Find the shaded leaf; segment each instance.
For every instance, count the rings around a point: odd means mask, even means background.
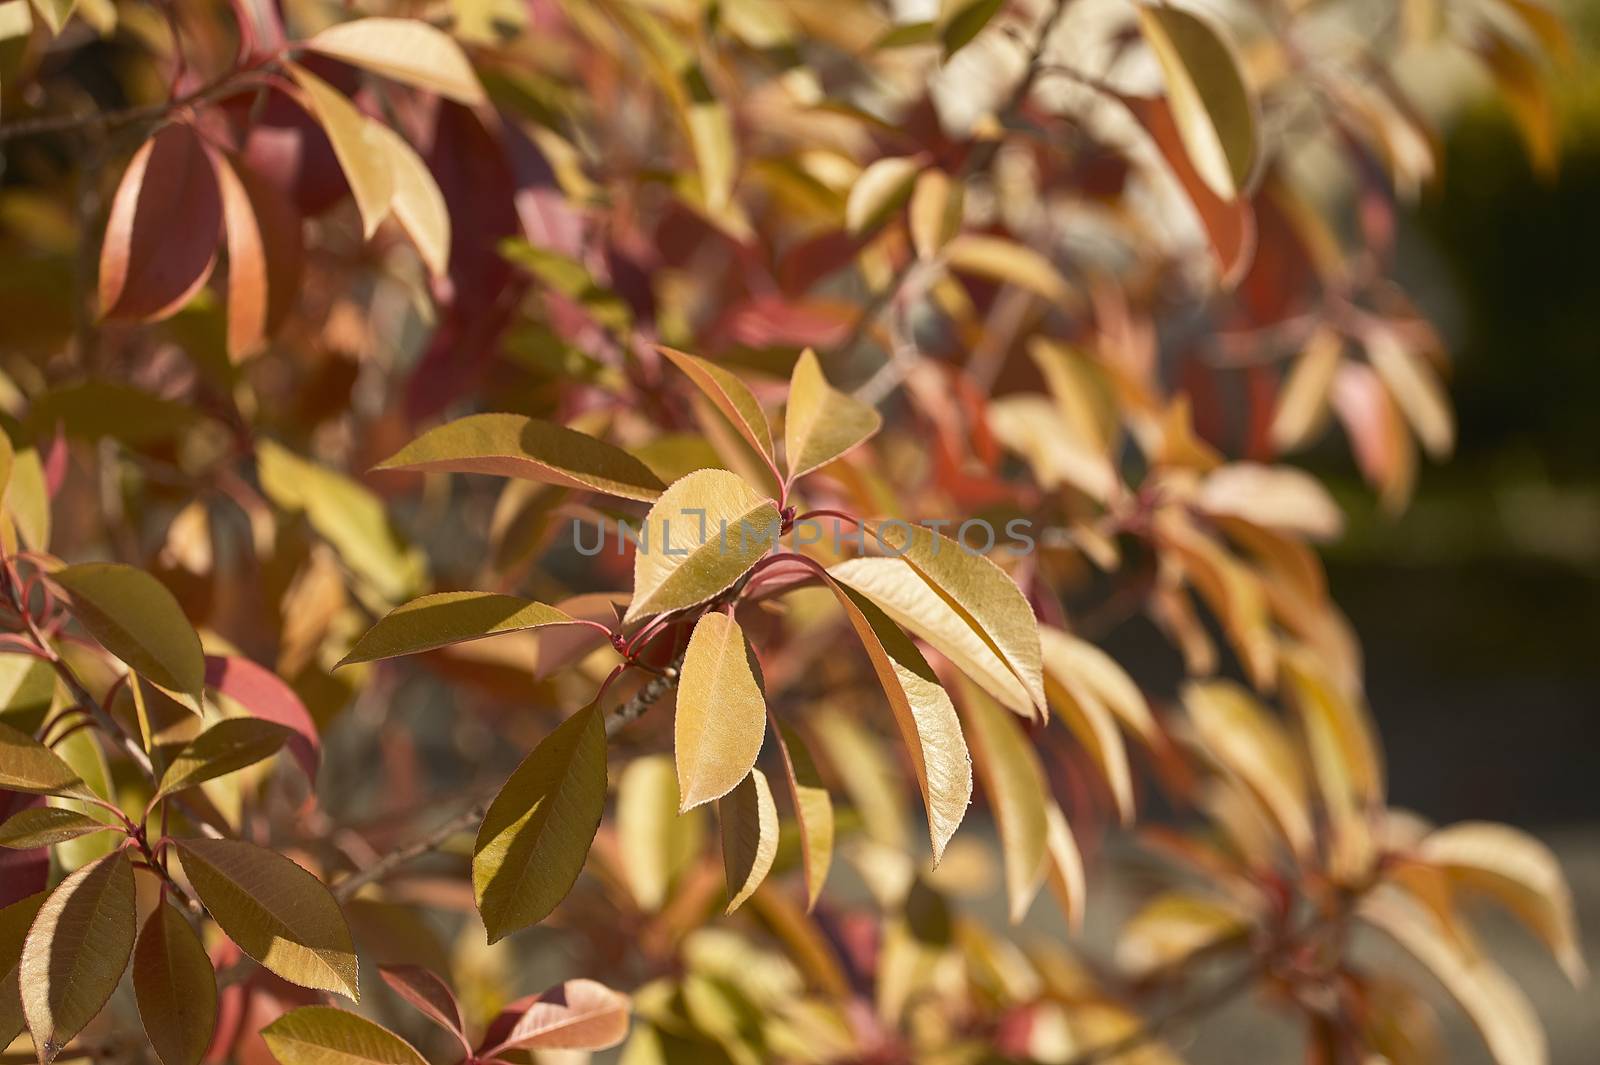
[[[832,863],[835,833],[835,820],[832,800],[823,783],[804,739],[788,725],[778,723],[775,730],[782,754],[801,839],[801,851],[807,891],[807,910],[814,909]]]
[[[1009,917],[1013,924],[1020,922],[1043,883],[1047,870],[1049,827],[1046,810],[1050,800],[1041,764],[1016,718],[975,687],[968,685],[961,701],[962,719],[966,725],[974,764],[994,815],[1000,838],[1007,889]]]
[[[49,846],[96,832],[108,830],[112,827],[83,813],[70,809],[46,806],[35,806],[19,811],[0,825],[0,847],[21,850]]]
[[[32,794],[83,794],[88,791],[77,772],[51,750],[31,736],[0,722],[0,788]]]
[[[573,618],[554,607],[513,596],[486,592],[463,591],[429,594],[394,609],[364,634],[338,666],[417,653],[452,644],[515,631],[578,623]]]
[[[218,1014],[218,993],[214,969],[200,937],[181,912],[169,902],[162,902],[152,911],[139,936],[133,958],[133,980],[140,1016],[153,1049],[164,1065],[199,1065],[211,1041]]]
[[[476,839],[472,866],[474,894],[491,943],[544,919],[567,894],[581,872],[602,815],[606,793],[606,740],[603,715],[595,704],[571,716],[546,737],[517,768],[491,804]]]
[[[289,728],[295,735],[287,741],[289,748],[310,781],[315,782],[320,761],[321,743],[315,724],[305,706],[292,688],[274,673],[243,657],[207,655],[205,661],[207,686],[233,700],[253,716]]]
[[[10,903],[0,910],[0,1046],[8,1046],[23,1031],[25,1024],[20,993],[18,966],[27,935],[35,916],[48,898],[50,892],[41,891]]]
[[[355,199],[363,224],[364,236],[370,240],[390,210],[395,190],[395,180],[389,155],[379,126],[360,112],[342,93],[303,67],[288,62],[286,70],[303,91],[310,111],[326,134]]]
[[[187,706],[198,711],[205,675],[204,656],[198,636],[175,597],[155,578],[142,570],[116,563],[88,563],[61,568],[50,575],[52,581],[67,593],[74,618],[104,647],[142,677],[177,697],[190,696]]]
[[[435,93],[471,106],[485,102],[486,97],[465,53],[453,39],[437,28],[417,18],[369,17],[329,26],[304,43],[307,49]]]
[[[671,757],[663,754],[634,758],[622,772],[618,787],[615,821],[623,877],[638,907],[647,914],[660,910],[674,881],[700,853],[704,830],[702,809],[681,813],[677,774]]]
[[[465,1028],[459,1004],[455,995],[443,979],[427,968],[415,965],[384,965],[379,968],[380,975],[388,986],[432,1021],[451,1032],[461,1036]]]
[[[767,714],[764,696],[757,678],[752,649],[736,621],[721,612],[709,612],[697,622],[684,656],[677,696],[674,730],[674,748],[680,795],[680,812],[724,796],[740,784],[754,766],[764,738]]]
[[[210,149],[209,156],[220,193],[228,260],[227,349],[232,361],[240,361],[258,348],[266,335],[271,283],[265,250],[268,239],[257,216],[250,194],[223,153]]]
[[[660,352],[683,372],[716,406],[751,446],[772,465],[775,454],[770,423],[750,389],[735,375],[723,367],[702,358],[667,347],[659,347]]]
[[[1076,675],[1070,637],[1058,630],[1042,625],[1040,635],[1046,674],[1047,693],[1060,716],[1092,757],[1102,772],[1124,824],[1131,823],[1134,813],[1131,771],[1122,739],[1112,712],[1093,690],[1079,682]]]
[[[809,348],[804,350],[795,365],[791,380],[784,427],[785,453],[789,482],[832,461],[875,435],[882,426],[882,418],[874,408],[832,388],[824,376],[814,352]]]
[[[631,1003],[629,997],[592,980],[573,979],[549,989],[536,997],[513,1004],[507,1011],[520,1009],[520,1014],[502,1042],[479,1053],[481,1057],[492,1057],[502,1051],[515,1049],[598,1051],[618,1045],[627,1036]]]
[[[353,1013],[332,1007],[309,1006],[290,1011],[263,1029],[261,1035],[272,1055],[283,1065],[427,1065],[426,1060],[408,1043],[374,1022]]]
[[[480,414],[462,418],[429,431],[376,468],[425,471],[479,473],[541,481],[645,501],[655,500],[665,486],[646,466],[621,449],[565,427],[514,414]]]
[[[743,479],[725,470],[709,469],[695,472],[671,484],[647,514],[635,554],[633,597],[623,620],[630,623],[651,614],[674,611],[705,602],[732,586],[776,544],[781,522],[775,502],[756,493]]]
[[[295,734],[289,727],[252,717],[222,719],[210,726],[176,755],[161,777],[153,801],[247,767],[272,756]]]
[[[724,868],[727,880],[729,901],[724,913],[730,914],[739,908],[763,882],[770,871],[777,853],[779,830],[778,816],[768,780],[759,769],[752,768],[741,782],[730,792],[718,800]]]
[[[342,994],[354,1000],[359,997],[357,966],[349,929],[339,905],[322,881],[287,857],[247,842],[227,839],[192,838],[173,841],[188,879],[213,919],[241,950],[277,975],[300,986]]]
[[[32,921],[17,967],[23,1010],[41,1062],[47,1064],[101,1011],[122,978],[135,942],[135,889],[132,866],[125,852],[119,851],[80,868],[55,888]]]

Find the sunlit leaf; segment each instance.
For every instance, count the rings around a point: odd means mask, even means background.
[[[741,782],[730,792],[719,799],[717,807],[721,831],[723,862],[727,879],[729,900],[725,912],[730,914],[739,908],[762,883],[771,869],[777,853],[779,830],[778,814],[769,784],[764,773],[753,767]]]
[[[633,759],[624,770],[619,781],[615,819],[623,877],[638,907],[649,914],[661,908],[675,879],[699,854],[704,837],[703,810],[691,810],[681,814],[677,775],[672,758],[666,755],[647,755]]]
[[[1421,355],[1407,346],[1390,329],[1378,329],[1366,336],[1368,359],[1428,452],[1436,459],[1447,457],[1454,447],[1455,433],[1454,419],[1446,393],[1436,374]]]
[[[75,810],[46,806],[35,806],[19,811],[0,825],[0,847],[22,850],[49,846],[96,832],[109,830],[111,826]]]
[[[379,74],[439,94],[470,106],[485,102],[485,93],[461,47],[442,31],[418,18],[368,17],[327,27],[304,44],[308,50],[339,59]]]
[[[310,782],[315,782],[320,761],[321,745],[317,728],[304,704],[291,687],[275,674],[248,659],[236,656],[207,655],[206,660],[206,685],[234,701],[244,710],[254,716],[290,729],[295,735],[288,741],[289,748]]]
[[[28,735],[0,722],[0,788],[32,794],[84,794],[87,789],[76,772],[50,749]]]
[[[386,127],[375,124],[371,132],[384,153],[392,174],[393,187],[390,210],[413,241],[424,264],[435,278],[442,278],[448,275],[451,240],[451,220],[443,195],[427,165],[401,137]],[[413,20],[404,20],[410,24],[424,25]]]
[[[785,452],[789,481],[793,480],[838,458],[877,433],[882,424],[882,418],[874,408],[832,388],[824,376],[814,352],[808,347],[797,360],[792,376],[784,426]]]
[[[120,851],[80,868],[57,886],[34,917],[17,966],[24,1014],[41,1062],[47,1065],[101,1011],[120,981],[134,947],[136,929],[134,872],[125,852]]]
[[[1302,471],[1286,466],[1268,466],[1247,462],[1224,465],[1209,473],[1202,482],[1196,500],[1198,507],[1212,514],[1238,517],[1258,525],[1299,534],[1310,539],[1324,540],[1337,538],[1343,528],[1343,514],[1321,483]]]
[[[77,0],[34,0],[34,6],[38,11],[52,35],[58,35],[67,23],[77,6]]]
[[[553,607],[505,594],[465,591],[430,594],[397,607],[366,632],[339,664],[345,665],[417,653],[452,644],[505,633],[554,625],[576,625],[575,619]]]
[[[1296,855],[1310,854],[1313,844],[1312,829],[1306,795],[1304,774],[1295,751],[1281,725],[1242,687],[1227,680],[1186,684],[1182,697],[1200,741],[1215,760],[1238,778],[1264,806]]]
[[[346,96],[303,67],[288,62],[285,68],[303,91],[310,110],[326,133],[352,192],[362,219],[365,238],[370,239],[389,213],[395,190],[395,180],[390,158],[377,123],[363,115]]]
[[[1081,931],[1087,892],[1085,874],[1080,850],[1067,820],[1057,804],[1052,799],[1046,806],[1047,831],[1046,842],[1046,880],[1056,898],[1070,929],[1076,932]]]
[[[1330,408],[1330,395],[1335,375],[1341,362],[1343,345],[1341,338],[1331,330],[1323,329],[1314,333],[1286,376],[1279,393],[1269,432],[1273,447],[1279,451],[1293,450],[1308,444],[1327,419]]]
[[[746,384],[729,370],[705,359],[663,346],[660,352],[689,378],[716,406],[748,443],[769,462],[773,462],[775,454],[770,424],[759,403]]]
[[[671,485],[647,514],[635,554],[633,596],[624,619],[628,623],[651,614],[668,612],[703,603],[732,586],[776,544],[781,519],[775,502],[756,493],[741,477],[723,470],[707,469],[690,474]]]
[[[944,171],[931,167],[918,175],[910,198],[908,212],[908,229],[918,257],[924,260],[933,260],[960,230],[963,221],[964,195],[962,184]]]
[[[867,166],[852,185],[846,206],[846,226],[849,232],[859,234],[883,222],[889,214],[906,201],[920,166],[919,161],[912,157],[887,157],[876,160]]]
[[[161,798],[253,765],[275,754],[294,734],[289,727],[252,717],[223,719],[210,726],[175,756],[160,779],[155,798]]]
[[[211,916],[242,951],[282,978],[300,986],[338,993],[355,1000],[359,997],[356,958],[347,924],[336,900],[323,882],[286,856],[241,840],[194,838],[175,840],[175,846],[191,885]]]
[[[556,986],[529,1000],[517,1003],[507,1009],[523,1008],[504,1040],[482,1053],[483,1057],[493,1057],[500,1052],[512,1049],[596,1051],[616,1046],[626,1038],[629,1026],[630,998],[593,980],[573,979]]]
[[[665,486],[645,465],[617,447],[565,427],[514,414],[478,414],[453,421],[427,432],[376,468],[444,472],[479,473],[541,481],[644,501],[656,500]]]
[[[953,238],[944,249],[945,262],[956,272],[973,274],[998,283],[1011,284],[1034,293],[1052,304],[1070,304],[1075,296],[1070,284],[1050,260],[1032,248],[1009,239],[988,234],[964,233]]]
[[[1094,690],[1079,680],[1071,638],[1059,630],[1041,625],[1040,636],[1046,675],[1047,695],[1060,716],[1092,757],[1104,776],[1123,823],[1130,823],[1134,814],[1131,770],[1128,763],[1125,748],[1113,713]]]
[[[50,578],[69,595],[72,614],[100,644],[144,678],[175,695],[190,697],[190,707],[197,710],[205,676],[204,655],[197,635],[175,597],[158,580],[142,570],[116,563],[87,563],[59,569]]]
[[[374,1022],[348,1011],[325,1006],[309,1006],[290,1011],[263,1029],[261,1035],[272,1055],[283,1065],[427,1065],[426,1059],[405,1041]]]
[[[1371,815],[1382,806],[1384,788],[1383,771],[1376,735],[1364,706],[1337,689],[1311,654],[1297,651],[1284,658],[1285,685],[1300,724],[1312,771],[1330,828],[1329,871],[1346,883],[1361,883],[1368,874],[1375,855]]]
[[[743,781],[754,765],[764,738],[767,717],[765,700],[755,671],[753,652],[738,623],[724,613],[710,611],[697,622],[684,657],[678,690],[674,730],[674,748],[680,795],[680,810],[687,810],[726,795]]]
[[[1009,916],[1013,924],[1021,921],[1046,878],[1050,829],[1045,808],[1050,801],[1042,765],[1016,718],[971,684],[965,687],[960,707],[972,750],[972,758],[998,827],[1005,871]]]
[[[571,716],[545,738],[515,770],[489,808],[476,839],[472,867],[474,894],[491,943],[514,931],[541,922],[568,893],[581,872],[600,821],[606,794],[606,741],[603,715],[595,704]]]
[[[163,902],[152,911],[138,938],[133,958],[133,983],[142,1022],[150,1044],[164,1065],[199,1065],[211,1041],[218,1013],[218,992],[212,964],[201,939],[185,917],[171,903]]]
[[[832,800],[822,781],[810,752],[803,738],[789,726],[780,723],[775,731],[780,746],[801,839],[801,852],[807,890],[807,909],[814,908],[827,878],[832,859],[835,834],[835,820]]]

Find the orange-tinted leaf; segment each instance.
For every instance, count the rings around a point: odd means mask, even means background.
[[[463,50],[449,35],[419,18],[370,17],[329,26],[306,42],[306,49],[345,61],[368,70],[436,93],[470,106],[485,102],[485,94]]]
[[[621,1043],[627,1034],[631,1004],[628,997],[593,980],[574,979],[553,987],[528,1001],[504,1040],[479,1055],[488,1059],[505,1050],[603,1050]],[[509,1009],[524,1005],[519,1002]]]
[[[418,965],[384,965],[379,968],[380,975],[388,986],[431,1020],[452,1033],[460,1034],[465,1030],[458,1001],[449,986],[431,970]]]
[[[766,731],[766,703],[754,667],[752,650],[736,620],[715,610],[702,617],[695,626],[682,664],[674,727],[674,746],[680,793],[680,810],[686,810],[726,795],[743,781],[756,762]]]
[[[737,376],[723,367],[702,358],[662,346],[660,351],[676,366],[710,399],[746,440],[770,463],[774,462],[774,447],[769,421],[752,392]]]

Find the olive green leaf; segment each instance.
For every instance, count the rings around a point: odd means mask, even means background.
[[[958,6],[940,28],[940,38],[944,59],[947,61],[975,38],[1004,6],[1004,0],[967,0],[967,2]]]
[[[954,705],[932,670],[910,638],[870,599],[848,586],[829,578],[826,583],[834,592],[870,659],[910,758],[927,811],[934,862],[938,863],[948,842],[964,816],[972,794],[972,764]]]
[[[770,424],[758,401],[748,387],[734,374],[723,367],[702,358],[666,347],[659,347],[660,352],[690,378],[693,382],[729,420],[743,437],[771,464],[775,455]]]
[[[1206,185],[1223,200],[1233,200],[1245,193],[1256,172],[1259,153],[1256,104],[1243,78],[1240,62],[1222,35],[1205,19],[1191,12],[1164,5],[1136,7],[1141,31],[1161,66],[1171,110],[1187,154]]]
[[[463,50],[449,35],[420,19],[371,17],[329,26],[304,43],[307,49],[472,106],[484,102],[486,96]]]
[[[766,702],[754,669],[752,650],[738,623],[724,613],[710,612],[698,620],[685,653],[676,702],[674,748],[680,795],[680,812],[721,797],[737,787],[754,766],[764,738],[766,722]]]
[[[218,1010],[218,992],[214,969],[199,935],[181,912],[169,902],[162,902],[153,910],[140,932],[133,956],[133,983],[140,1016],[150,1043],[163,1065],[199,1065],[211,1041]]]
[[[25,1020],[22,1009],[18,976],[18,966],[27,934],[35,916],[49,896],[49,891],[41,891],[0,909],[0,1046],[8,1046],[24,1028]]]
[[[1019,923],[1045,880],[1049,832],[1046,805],[1050,801],[1042,765],[1017,720],[973,684],[963,684],[961,707],[978,776],[988,798],[1000,836],[1011,923]]]
[[[770,871],[777,853],[779,830],[778,814],[767,777],[758,769],[752,768],[743,780],[717,803],[721,832],[723,859],[728,888],[729,900],[725,913],[731,914],[741,906],[760,885]]]
[[[735,584],[776,543],[782,522],[776,505],[753,490],[743,479],[725,470],[709,469],[694,472],[670,485],[647,514],[635,555],[633,597],[624,619],[628,623],[651,614],[668,612],[703,603]]]
[[[351,1012],[327,1006],[308,1006],[290,1011],[262,1030],[261,1035],[271,1053],[283,1065],[427,1065],[426,1059],[407,1042],[376,1023]]]
[[[553,625],[580,624],[576,620],[559,609],[510,595],[471,591],[432,593],[393,609],[362,636],[338,666],[423,652],[456,643],[504,633]]]
[[[385,469],[489,474],[545,482],[649,502],[661,494],[664,485],[644,464],[621,449],[580,432],[555,424],[515,414],[489,413],[469,416],[429,430],[376,468]]]
[[[109,830],[111,826],[75,810],[45,806],[25,808],[0,824],[0,847],[23,850],[53,845],[96,832]]]
[[[650,914],[661,909],[675,880],[700,853],[704,835],[704,811],[698,809],[679,813],[680,799],[677,777],[672,758],[664,754],[637,757],[623,770],[618,786],[615,822],[623,878],[639,909]]]
[[[355,1000],[359,997],[357,964],[349,928],[335,898],[321,880],[285,856],[247,842],[225,839],[191,838],[174,841],[184,869],[200,900],[223,931],[248,955],[282,978],[304,987],[338,993]]]
[[[775,730],[783,758],[801,839],[801,852],[807,892],[807,909],[814,908],[826,880],[832,859],[835,833],[835,820],[832,799],[822,782],[810,752],[803,738],[790,726],[779,723]]]
[[[4,506],[16,525],[18,534],[26,545],[34,550],[43,551],[49,548],[52,523],[51,500],[38,450],[34,448],[25,448],[16,452],[9,483],[4,494]]]
[[[42,1065],[47,1065],[101,1010],[117,986],[127,966],[135,941],[135,889],[132,866],[125,852],[118,851],[79,869],[59,884],[36,914],[24,944],[17,970],[24,1014]]]
[[[550,733],[516,769],[488,809],[476,840],[472,865],[474,895],[491,943],[545,919],[568,893],[581,872],[602,816],[606,793],[606,742],[604,719],[598,705],[592,705],[573,715]]]
[[[67,593],[73,615],[101,645],[139,674],[197,712],[204,683],[204,658],[199,638],[176,599],[157,579],[142,570],[116,563],[87,563],[63,568],[50,575],[53,582]]]
[[[296,733],[286,726],[258,718],[242,717],[221,720],[209,727],[181,750],[163,773],[153,801],[247,767],[272,756]]]
[[[802,353],[793,370],[785,419],[785,455],[791,481],[836,459],[876,434],[882,425],[882,420],[876,409],[832,388],[824,376],[815,353],[809,348]]]
[[[34,794],[84,794],[89,791],[77,772],[51,750],[28,735],[0,722],[0,788]]]

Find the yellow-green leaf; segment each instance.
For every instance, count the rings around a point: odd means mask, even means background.
[[[882,420],[876,409],[832,388],[824,376],[815,353],[809,347],[800,356],[793,370],[784,427],[785,452],[789,481],[831,462],[876,434],[881,427]]]
[[[87,790],[78,773],[52,751],[29,735],[0,722],[0,788],[34,794],[85,794]]]
[[[1205,184],[1220,198],[1231,201],[1245,193],[1256,172],[1259,150],[1255,102],[1244,80],[1240,62],[1220,32],[1205,19],[1186,10],[1164,5],[1137,8],[1140,27],[1162,69],[1170,107],[1188,156]]]
[[[377,123],[363,115],[348,98],[320,78],[296,64],[287,63],[287,70],[304,92],[310,111],[325,131],[355,199],[363,224],[364,236],[370,240],[389,213],[395,189],[393,169]]]
[[[750,445],[771,464],[774,460],[774,447],[770,424],[758,401],[742,380],[725,368],[702,358],[667,347],[659,347],[660,352],[683,372],[716,406]]]
[[[0,499],[4,498],[6,490],[9,486],[13,467],[15,460],[15,452],[9,435],[0,429]]]
[[[801,852],[807,892],[807,910],[814,908],[826,880],[832,859],[835,834],[835,820],[832,800],[822,781],[810,752],[803,738],[790,725],[778,724],[776,732],[783,758],[801,840]]]
[[[46,806],[35,806],[19,811],[0,825],[0,847],[23,850],[52,845],[100,831],[108,830],[112,827],[76,810]]]
[[[1032,292],[1053,304],[1071,303],[1074,292],[1065,278],[1049,259],[1033,249],[1008,238],[986,234],[964,233],[951,239],[944,249],[945,261],[953,271],[972,274],[1003,284],[1011,284]]]
[[[764,738],[766,722],[765,700],[754,669],[753,654],[740,626],[728,615],[714,611],[702,617],[695,627],[684,656],[676,702],[674,747],[680,794],[680,810],[686,810],[724,796],[740,784],[754,766]]]
[[[707,212],[715,218],[721,218],[731,206],[738,168],[738,151],[732,116],[727,106],[716,97],[698,63],[685,68],[681,76],[682,91],[685,97],[685,121],[700,177],[703,200]]]
[[[306,49],[341,60],[370,71],[439,94],[472,107],[487,99],[465,53],[451,37],[421,19],[370,17],[329,26],[305,43]]]
[[[1004,0],[967,0],[955,7],[954,11],[942,24],[939,34],[944,58],[946,62],[975,38],[1004,6]]]
[[[491,944],[513,931],[541,922],[567,894],[581,872],[601,819],[606,793],[606,740],[603,715],[595,704],[575,714],[551,732],[515,770],[489,808],[476,839],[472,867],[474,892]]]
[[[727,880],[729,899],[725,912],[730,914],[739,908],[762,883],[770,871],[777,853],[779,830],[778,814],[767,778],[759,769],[752,768],[738,785],[718,801],[724,867]]]
[[[427,432],[376,468],[439,472],[479,473],[541,481],[644,501],[656,500],[665,486],[648,467],[623,450],[572,429],[516,414],[476,414],[445,424]]]
[[[392,172],[393,189],[390,208],[415,245],[424,264],[435,278],[447,276],[451,243],[451,223],[444,197],[427,165],[401,137],[386,127],[374,124],[373,133],[385,153]]]
[[[17,966],[24,1014],[41,1062],[46,1065],[98,1014],[117,987],[135,944],[135,889],[132,866],[125,852],[120,851],[80,868],[57,886],[34,917]]]
[[[101,645],[145,679],[178,697],[190,696],[186,704],[197,711],[204,682],[204,657],[199,638],[175,597],[154,576],[130,566],[114,563],[89,563],[61,568],[51,575],[51,580],[68,594],[73,615]]]
[[[168,902],[162,902],[152,911],[139,936],[133,958],[133,984],[141,1019],[150,1043],[163,1065],[198,1065],[209,1046],[217,1018],[218,994],[214,970],[201,938],[182,913]]]
[[[428,594],[394,609],[367,631],[338,665],[344,665],[418,653],[457,643],[511,632],[548,626],[577,624],[576,620],[559,609],[510,595],[471,591]]]
[[[970,683],[964,690],[961,709],[971,745],[973,761],[996,822],[1002,849],[1010,920],[1016,924],[1025,915],[1047,874],[1049,830],[1046,808],[1050,800],[1040,760],[1014,717]]]
[[[972,765],[955,708],[934,673],[912,641],[870,598],[831,578],[827,581],[867,652],[909,756],[927,812],[934,863],[939,861],[949,840],[964,817],[972,792]]]
[[[242,951],[277,975],[300,986],[342,994],[354,1000],[359,997],[357,962],[348,926],[336,900],[322,881],[287,857],[248,842],[225,839],[176,839],[175,845],[191,885],[215,921]]]
[[[917,159],[910,157],[889,157],[876,160],[863,169],[852,185],[846,205],[846,229],[853,234],[859,234],[882,223],[889,214],[905,202],[912,189],[920,165]]]
[[[426,1059],[407,1042],[376,1023],[351,1012],[331,1007],[309,1006],[290,1011],[263,1029],[260,1034],[273,1055],[281,1065],[427,1065]]]
[[[699,470],[671,484],[647,514],[635,554],[633,596],[624,620],[629,623],[651,614],[674,611],[705,602],[732,586],[775,545],[781,523],[775,502],[756,493],[743,479],[725,470]]]
[[[38,451],[34,448],[25,448],[15,453],[10,480],[4,495],[4,504],[16,525],[18,534],[27,546],[34,550],[43,551],[49,548],[52,520],[51,501]]]
[[[676,878],[700,853],[704,834],[703,809],[679,813],[680,802],[677,777],[672,758],[664,754],[637,757],[626,766],[619,780],[615,821],[623,878],[641,911],[653,913],[662,907]]]
[[[158,799],[242,769],[272,756],[296,733],[284,725],[253,717],[223,719],[213,724],[182,749],[168,766],[161,778],[155,795]]]

